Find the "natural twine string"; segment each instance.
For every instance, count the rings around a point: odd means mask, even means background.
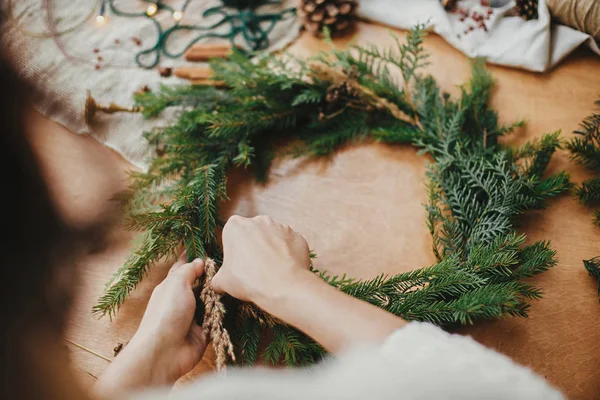
[[[590,35],[596,40],[600,42],[600,0],[548,0],[547,2],[551,15],[560,22],[568,26]]]
[[[205,275],[204,286],[201,291],[199,296],[205,306],[205,314],[202,326],[205,333],[210,336],[216,355],[216,363],[217,371],[221,371],[226,367],[227,355],[235,362],[235,356],[232,343],[229,335],[223,325],[223,320],[225,313],[225,309],[221,301],[221,295],[215,293],[211,288],[210,283],[217,271],[215,263],[212,259],[208,258],[205,263]]]

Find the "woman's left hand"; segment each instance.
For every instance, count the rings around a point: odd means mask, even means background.
[[[97,393],[104,397],[110,398],[116,394],[151,386],[162,386],[172,384],[179,378],[191,370],[202,359],[206,346],[207,340],[201,328],[194,320],[196,297],[192,289],[193,283],[204,273],[204,261],[197,259],[190,263],[185,263],[185,253],[176,261],[165,280],[154,289],[146,310],[137,332],[100,378],[96,386]]]

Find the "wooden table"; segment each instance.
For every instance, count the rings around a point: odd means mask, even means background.
[[[369,278],[381,273],[398,273],[434,263],[429,234],[425,225],[425,161],[412,147],[365,144],[344,149],[330,159],[295,161],[277,159],[266,187],[255,184],[249,174],[235,171],[228,188],[232,201],[224,206],[224,216],[235,213],[246,216],[267,214],[302,233],[319,256],[317,266],[335,273],[345,273],[358,278]],[[577,203],[573,197],[565,196],[550,203],[546,210],[527,214],[519,221],[529,241],[550,239],[560,261],[557,267],[531,280],[545,291],[544,299],[533,304],[529,320],[513,318],[462,329],[483,343],[534,369],[571,398],[590,399],[600,397],[600,310],[594,282],[583,269],[581,260],[600,254],[600,230],[592,225],[590,211]],[[538,74],[490,66],[498,84],[494,93],[494,103],[506,123],[523,117],[529,121],[528,126],[508,139],[512,145],[561,128],[566,138],[593,109],[593,101],[600,96],[600,59],[584,51],[570,57],[550,73]],[[126,186],[126,172],[131,166],[119,156],[88,137],[74,135],[60,126],[34,114],[34,144],[40,155],[59,206],[72,223],[84,223],[100,218],[111,208],[110,197]],[[155,267],[113,320],[95,318],[90,311],[108,278],[125,259],[132,245],[133,236],[117,225],[97,251],[80,260],[80,280],[66,338],[109,359],[113,358],[113,347],[119,342],[125,343],[135,332],[152,289],[165,276],[167,265]],[[432,53],[431,72],[445,89],[456,94],[456,86],[469,78],[468,59],[435,35],[426,40],[426,46]],[[110,362],[68,342],[74,366],[89,386]],[[359,43],[376,43],[382,46],[391,45],[391,40],[384,27],[361,23],[353,38]],[[588,176],[584,170],[569,161],[567,153],[561,152],[550,165],[552,172],[567,168],[576,182]],[[308,56],[325,46],[318,40],[305,36],[292,46],[292,52]],[[212,369],[211,351],[193,373],[197,374]]]

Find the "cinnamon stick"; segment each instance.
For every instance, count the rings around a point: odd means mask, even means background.
[[[174,70],[175,76],[185,79],[193,80],[208,79],[212,77],[213,73],[212,69],[207,67],[181,67]]]
[[[186,51],[185,56],[186,61],[207,61],[211,58],[222,58],[226,57],[232,53],[232,44],[196,44],[191,47]]]

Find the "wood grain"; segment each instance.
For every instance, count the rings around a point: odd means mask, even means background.
[[[381,273],[398,273],[434,263],[430,238],[425,225],[425,160],[412,147],[365,144],[347,148],[325,160],[276,160],[268,185],[256,185],[247,171],[233,171],[229,184],[230,202],[223,207],[224,217],[235,213],[247,216],[267,214],[301,232],[318,255],[317,267],[361,278],[369,278]],[[545,297],[532,305],[530,319],[510,319],[463,328],[462,332],[530,367],[573,399],[592,399],[600,396],[600,310],[595,285],[583,269],[581,260],[600,254],[600,231],[591,224],[590,213],[573,198],[566,196],[550,203],[546,210],[527,214],[519,222],[529,241],[551,239],[560,261],[556,268],[531,281],[544,289]],[[600,60],[583,50],[571,56],[551,72],[542,75],[490,66],[497,81],[493,102],[506,122],[522,118],[528,120],[528,126],[507,140],[513,145],[561,128],[568,137],[582,118],[590,113],[600,93]],[[58,203],[70,221],[81,223],[103,217],[98,210],[106,210],[110,196],[124,187],[128,163],[90,138],[75,136],[56,124],[35,116],[34,143],[42,159]],[[80,278],[67,337],[110,358],[117,342],[126,342],[134,333],[152,289],[166,274],[166,264],[155,267],[113,320],[95,318],[90,311],[106,280],[125,259],[132,245],[132,235],[117,226],[107,239],[106,246],[80,261]],[[426,46],[432,55],[430,71],[447,91],[453,93],[469,76],[469,60],[436,36],[426,39]],[[71,357],[87,384],[91,384],[107,365],[106,361],[71,346]],[[384,27],[360,23],[353,39],[360,43],[392,44]],[[567,154],[562,151],[550,166],[552,170],[568,169],[576,182],[588,176],[584,170],[569,162]],[[310,55],[325,46],[315,38],[305,34],[291,49],[297,54]],[[194,372],[192,377],[212,369],[212,362],[208,355]],[[336,44],[343,47],[350,38]]]

